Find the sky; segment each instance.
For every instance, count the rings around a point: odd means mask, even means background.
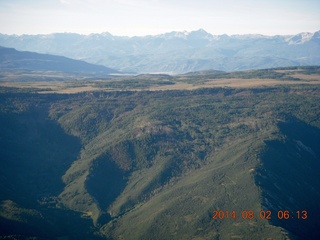
[[[303,32],[315,32],[320,30],[320,0],[196,0],[68,0],[0,0],[0,33],[7,34],[47,34],[61,32],[70,32],[84,34],[108,32],[118,36],[133,36],[154,35],[174,31],[193,31],[201,28],[214,35],[226,34],[230,35],[237,34],[291,35]]]

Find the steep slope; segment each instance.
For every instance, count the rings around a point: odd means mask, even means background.
[[[273,228],[267,224],[266,220],[256,220],[252,221],[240,218],[241,212],[245,209],[251,209],[258,213],[260,209],[259,200],[259,190],[255,187],[250,170],[256,165],[256,160],[254,154],[249,159],[249,154],[256,152],[259,146],[254,144],[255,138],[253,139],[245,139],[240,142],[230,142],[230,146],[207,156],[207,164],[203,167],[195,170],[190,173],[186,173],[167,184],[156,194],[139,206],[138,204],[130,211],[105,226],[102,231],[107,235],[115,239],[119,237],[126,238],[131,237],[135,239],[190,239],[194,238],[203,239],[212,239],[251,238],[281,238],[281,229]],[[213,210],[233,211],[237,211],[237,219],[230,219],[212,220]],[[152,176],[151,172],[141,177]],[[128,224],[131,222],[137,222],[142,224]],[[248,152],[248,148],[253,151]],[[237,197],[241,195],[241,199]]]
[[[86,62],[72,59],[60,56],[56,56],[47,54],[41,54],[30,52],[21,52],[11,48],[0,47],[0,70],[20,70],[43,71],[52,71],[72,73],[103,74],[117,73],[116,70],[105,67],[105,66],[90,64]]]
[[[317,176],[319,170],[319,153],[316,147],[319,143],[319,88],[315,86],[294,86],[290,88],[281,86],[272,88],[231,89],[225,88],[202,89],[191,91],[90,92],[71,95],[2,94],[1,110],[4,129],[15,129],[20,122],[28,129],[37,129],[41,124],[31,125],[40,113],[41,118],[35,122],[45,123],[44,137],[37,135],[25,143],[27,147],[39,137],[40,147],[57,154],[55,170],[51,172],[45,169],[33,155],[18,149],[19,161],[41,166],[40,172],[32,172],[27,167],[25,173],[21,167],[22,175],[31,173],[29,185],[42,179],[42,174],[54,177],[56,190],[49,194],[55,201],[41,205],[36,191],[23,191],[23,184],[14,183],[18,186],[15,195],[11,195],[5,182],[1,208],[1,220],[6,224],[18,222],[8,214],[8,209],[16,209],[14,216],[23,217],[25,213],[33,216],[29,222],[32,227],[40,214],[60,220],[70,210],[81,213],[84,220],[75,212],[72,216],[80,222],[80,229],[86,232],[86,228],[81,228],[81,220],[86,221],[90,218],[93,225],[87,223],[87,227],[99,232],[100,236],[109,239],[228,239],[232,238],[253,239],[285,239],[288,234],[290,238],[303,239],[308,232],[312,237],[319,228],[314,214],[318,211],[317,205],[306,205],[308,198],[312,196],[316,203],[319,199]],[[303,223],[301,219],[286,223],[277,221],[273,212],[271,221],[259,217],[261,209],[275,212],[285,208],[295,210],[308,209],[310,220]],[[19,147],[19,143],[29,139],[26,131],[16,133],[22,141],[14,142],[7,137],[14,131],[3,130],[2,146]],[[9,178],[13,171],[3,159],[14,160],[7,152],[1,162],[4,167],[0,177]],[[214,210],[236,212],[237,217],[212,219]],[[21,227],[19,231],[27,236],[43,236],[35,230],[29,234]],[[59,236],[78,237],[73,233],[61,232]],[[58,158],[70,152],[70,161]],[[52,211],[63,211],[52,215],[46,213],[50,206]],[[23,201],[23,193],[30,199],[30,205]],[[58,145],[46,146],[45,138]],[[27,113],[31,113],[25,122],[19,119]],[[8,119],[11,114],[15,116],[11,126]],[[43,223],[43,229],[52,227],[49,223]],[[57,122],[64,132],[53,127]],[[247,214],[251,209],[257,218]],[[280,142],[285,135],[288,142]],[[276,188],[269,181],[279,183]],[[68,148],[74,146],[67,141],[75,142],[75,148]],[[282,173],[286,168],[291,174]],[[81,150],[78,142],[74,137],[81,141]],[[298,176],[299,169],[305,171]],[[274,158],[278,152],[280,157]],[[306,166],[301,166],[301,160]],[[283,190],[278,194],[278,188]]]
[[[67,236],[71,239],[96,239],[90,232],[91,221],[81,218],[79,214],[62,208],[57,197],[64,187],[61,177],[78,155],[81,147],[80,141],[76,138],[66,134],[56,122],[48,118],[48,107],[57,99],[49,97],[40,98],[35,95],[13,94],[1,94],[0,127],[0,174],[1,178],[0,185],[0,239],[25,239],[29,237],[33,239],[55,239],[59,237]]]
[[[240,215],[243,210],[253,210],[257,215],[262,207],[259,188],[255,188],[254,170],[259,164],[259,153],[264,147],[264,141],[274,137],[277,132],[277,118],[286,112],[291,114],[295,113],[301,118],[312,115],[315,120],[318,112],[311,111],[305,116],[299,115],[315,106],[314,97],[308,97],[312,105],[308,106],[305,102],[306,93],[285,92],[273,89],[250,91],[215,90],[185,92],[125,93],[116,96],[112,95],[103,96],[99,94],[87,96],[90,101],[85,108],[75,106],[58,120],[66,130],[81,137],[86,144],[80,159],[70,168],[64,177],[68,184],[60,196],[66,205],[75,210],[85,210],[100,225],[113,218],[102,230],[108,236],[116,239],[120,238],[148,239],[163,236],[179,239],[196,234],[195,229],[203,229],[198,233],[198,237],[219,236],[222,240],[237,236],[244,237],[249,235],[281,237],[280,229],[270,229],[265,221],[258,219],[254,222],[240,218],[233,222],[225,220],[212,222],[210,213],[215,209],[234,210]],[[116,181],[122,191],[118,197],[107,191]],[[95,201],[88,204],[79,201],[89,195],[94,196]],[[96,127],[88,132],[82,132],[90,127],[94,119]],[[72,121],[79,119],[78,115],[82,115],[82,124]],[[60,108],[54,108],[53,112],[62,114]],[[86,187],[75,188],[74,182],[81,185]],[[104,113],[103,121],[96,113]],[[111,170],[113,178],[109,179],[107,175]],[[106,96],[108,104],[101,104]],[[217,226],[215,231],[212,225]],[[77,195],[72,194],[77,190]]]
[[[320,210],[318,199],[320,199],[320,180],[318,176],[318,172],[320,168],[320,153],[319,149],[320,143],[320,130],[296,119],[288,119],[286,122],[280,123],[280,128],[281,138],[279,139],[267,142],[267,146],[262,156],[262,165],[256,178],[259,186],[263,189],[263,207],[270,210],[274,213],[273,224],[283,227],[293,233],[293,235],[306,239],[316,239],[320,234],[319,214]],[[287,211],[287,215],[284,215],[278,210]],[[278,218],[276,214],[280,214]]]
[[[201,29],[193,32],[172,32],[154,36],[134,37],[124,37],[114,36],[109,33],[83,35],[68,33],[59,33],[47,35],[0,35],[0,46],[13,47],[19,50],[24,50],[61,55],[90,62],[96,64],[101,64],[116,69],[129,72],[168,72],[181,73],[211,69],[229,71],[303,65],[320,65],[320,49],[319,32],[313,33],[305,33],[289,36],[238,35],[222,35],[214,36]]]

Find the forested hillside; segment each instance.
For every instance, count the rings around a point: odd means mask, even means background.
[[[0,112],[1,185],[0,206],[1,239],[55,239],[62,236],[72,239],[206,239],[313,239],[320,234],[318,216],[319,211],[320,187],[318,173],[320,169],[320,90],[318,85],[285,85],[270,87],[232,88],[210,88],[193,90],[86,92],[74,94],[39,94],[17,89],[1,88]],[[290,219],[280,219],[279,211],[290,211]],[[223,211],[224,215],[215,219],[215,211]],[[260,211],[270,214],[270,219]]]

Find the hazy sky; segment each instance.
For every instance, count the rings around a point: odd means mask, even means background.
[[[302,32],[314,32],[320,30],[320,0],[197,0],[0,0],[0,33],[11,34],[32,34],[62,32],[73,32],[85,34],[94,33],[109,32],[114,35],[138,36],[158,34],[173,31],[190,31],[202,28],[213,34],[235,34],[258,33],[267,35],[286,34],[294,34]]]

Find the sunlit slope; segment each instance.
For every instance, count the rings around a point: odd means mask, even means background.
[[[184,174],[161,188],[157,193],[119,218],[106,225],[102,230],[107,236],[111,236],[115,238],[132,239],[222,239],[242,238],[246,240],[248,236],[254,238],[265,238],[282,239],[281,229],[269,225],[266,220],[255,219],[251,220],[242,218],[241,213],[245,210],[252,210],[259,214],[261,209],[259,190],[254,183],[253,175],[257,160],[257,153],[261,145],[261,138],[254,136],[243,136],[243,139],[232,141],[218,151],[210,154],[206,158],[206,164],[200,168]],[[237,215],[235,220],[231,218],[212,220],[212,210],[236,211]],[[130,190],[136,188],[129,185],[128,189],[119,199],[131,197]],[[141,179],[149,178],[153,169],[141,175]]]

